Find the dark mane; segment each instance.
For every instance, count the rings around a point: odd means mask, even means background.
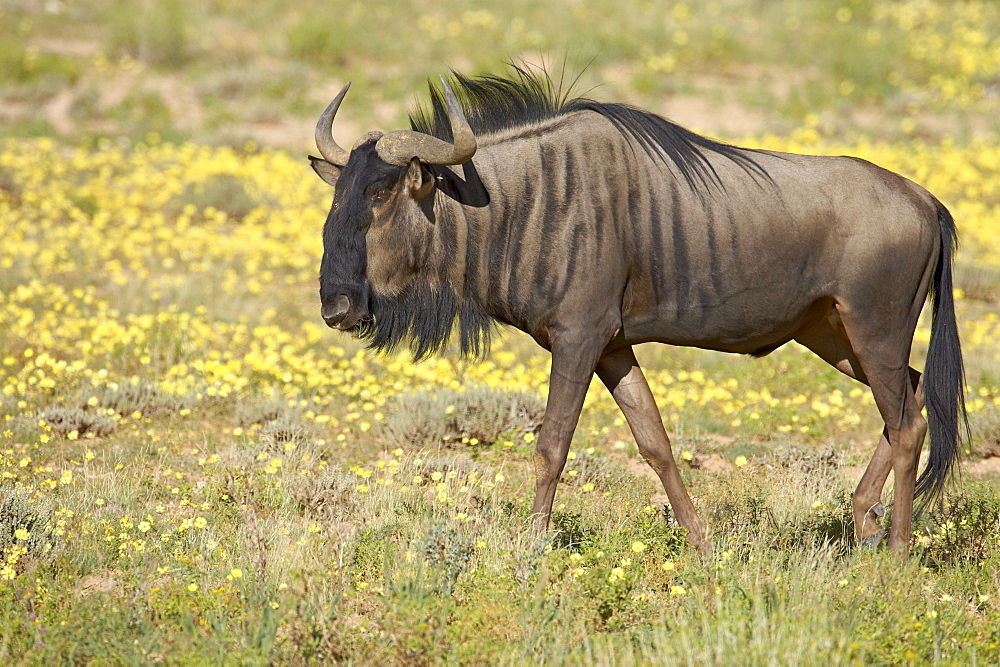
[[[567,107],[578,100],[562,90],[562,83],[556,84],[545,70],[538,72],[511,64],[512,74],[509,78],[493,75],[470,77],[452,71],[452,86],[462,106],[471,127],[476,134],[490,134],[528,125],[567,113]],[[452,137],[442,90],[434,81],[428,81],[431,103],[430,110],[417,107],[409,118],[412,129],[450,141]]]
[[[753,176],[770,180],[766,172],[753,157],[754,150],[734,146],[696,134],[660,116],[629,105],[597,102],[587,98],[573,97],[544,70],[531,70],[511,63],[512,75],[508,77],[489,75],[470,78],[453,71],[452,85],[474,132],[485,135],[513,129],[574,112],[587,110],[599,113],[613,123],[620,133],[636,142],[649,157],[674,164],[691,188],[699,192],[713,184],[722,188],[722,182],[705,153],[712,152],[728,158]],[[409,117],[412,129],[450,141],[452,137],[443,94],[439,87],[429,82],[431,109],[417,108]]]

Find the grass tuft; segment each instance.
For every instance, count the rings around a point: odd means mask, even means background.
[[[133,378],[125,382],[106,385],[103,389],[96,392],[99,405],[113,411],[124,418],[135,413],[146,414],[152,414],[177,411],[185,407],[188,403],[183,399],[170,395],[160,388],[156,383],[140,378]],[[84,400],[80,407],[87,405]]]
[[[184,65],[191,55],[189,51],[191,42],[189,34],[191,18],[188,4],[179,0],[160,0],[135,3],[118,0],[108,8],[106,20],[106,49],[115,56],[128,56],[136,60],[150,65],[164,67],[178,67]]]
[[[76,407],[58,406],[47,407],[41,414],[40,418],[50,429],[59,434],[66,435],[74,433],[78,435],[91,435],[95,437],[103,437],[112,433],[117,428],[117,422],[109,416],[93,410]]]
[[[461,391],[440,391],[435,394],[417,392],[401,395],[381,429],[380,435],[391,446],[435,446],[458,447],[495,444],[503,436],[508,440],[514,440],[528,433],[536,433],[540,426],[545,404],[535,396],[518,392],[501,392],[484,387],[474,387]]]
[[[9,580],[29,567],[44,562],[52,563],[64,545],[65,519],[60,517],[65,513],[57,511],[52,501],[33,498],[31,493],[8,484],[0,485],[0,580]]]
[[[214,211],[224,212],[230,219],[240,221],[266,202],[249,190],[249,184],[242,178],[233,174],[221,173],[211,175],[200,181],[187,184],[184,190],[171,204],[171,209],[179,212],[190,206],[199,211],[210,213]]]

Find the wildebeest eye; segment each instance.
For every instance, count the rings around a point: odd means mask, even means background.
[[[369,196],[372,202],[379,204],[385,203],[391,197],[392,190],[388,188],[374,188],[369,192]]]

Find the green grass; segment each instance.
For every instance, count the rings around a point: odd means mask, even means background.
[[[672,109],[702,129],[736,135],[787,130],[815,116],[831,136],[901,136],[915,131],[932,138],[948,135],[989,136],[998,129],[990,101],[999,75],[995,54],[1000,12],[992,3],[931,4],[849,0],[842,2],[737,0],[653,3],[638,0],[546,3],[508,2],[473,6],[458,0],[420,8],[396,1],[378,4],[306,1],[292,6],[275,2],[190,4],[172,0],[101,0],[83,5],[59,5],[49,12],[30,2],[4,9],[0,61],[0,102],[10,105],[12,117],[0,133],[31,137],[38,116],[18,110],[25,96],[44,103],[66,93],[79,102],[93,95],[112,101],[126,88],[133,99],[110,122],[132,136],[163,130],[162,113],[150,95],[166,106],[177,96],[162,81],[179,82],[195,90],[196,107],[167,123],[183,127],[182,136],[214,142],[242,141],[250,135],[234,135],[232,125],[261,127],[280,121],[307,126],[343,80],[355,82],[346,116],[361,128],[399,126],[427,80],[453,68],[470,73],[497,72],[512,58],[546,63],[556,72],[566,63],[570,78],[583,71],[579,88],[602,99],[627,101],[671,116]],[[73,118],[54,117],[53,125],[72,138],[108,135],[108,119],[102,111],[78,102]],[[309,134],[286,130],[268,135],[267,143],[302,150]],[[711,111],[689,118],[684,105],[691,96],[712,99]],[[746,124],[724,120],[742,115]]]
[[[856,552],[833,526],[848,530],[846,499],[814,507],[815,494],[799,494],[818,471],[761,463],[700,483],[716,541],[715,556],[702,561],[648,500],[651,483],[636,479],[600,454],[594,458],[598,493],[583,493],[571,479],[564,484],[549,546],[535,545],[527,535],[528,468],[498,456],[448,459],[417,451],[396,458],[400,482],[420,473],[427,482],[409,487],[377,485],[362,493],[355,486],[366,478],[332,466],[320,477],[298,481],[290,471],[272,479],[251,469],[255,442],[236,447],[202,442],[200,454],[221,459],[203,470],[206,484],[176,483],[206,522],[176,533],[165,552],[154,545],[167,528],[158,517],[147,534],[150,549],[133,553],[116,535],[138,523],[146,510],[171,494],[154,481],[156,468],[185,469],[185,454],[171,446],[136,447],[132,434],[101,441],[86,492],[63,494],[61,508],[8,498],[4,517],[31,530],[29,575],[0,589],[0,649],[7,658],[141,662],[154,653],[173,661],[423,661],[620,663],[658,661],[749,663],[996,661],[997,518],[1000,507],[995,488],[974,483],[919,523],[929,537],[906,564],[883,552]],[[492,479],[499,469],[509,478],[452,505],[437,500],[430,472],[457,472],[450,494],[474,472]],[[135,428],[191,443],[207,414],[197,412],[189,419],[138,423]],[[68,520],[71,542],[48,533],[67,508],[86,518]],[[185,552],[186,559],[162,561],[170,550]],[[306,440],[296,451],[317,453],[315,442]]]

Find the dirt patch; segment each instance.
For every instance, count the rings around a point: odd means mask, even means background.
[[[720,103],[699,95],[678,95],[668,98],[664,103],[662,112],[673,121],[683,126],[714,136],[736,137],[760,133],[768,127],[768,120],[762,112],[736,103],[730,100]]]
[[[963,467],[963,471],[976,476],[991,477],[1000,475],[1000,456],[989,456],[978,461],[966,463]]]
[[[735,468],[721,453],[712,453],[708,454],[698,454],[686,463],[692,468],[711,474],[725,473]],[[660,480],[655,471],[642,459],[630,459],[627,463],[628,470],[633,474],[639,477],[645,477],[654,481],[659,484]]]
[[[63,37],[46,37],[38,36],[31,40],[31,46],[37,50],[54,54],[65,57],[86,58],[92,57],[98,54],[100,49],[100,42],[96,40],[80,39],[71,39]]]
[[[697,469],[703,472],[714,474],[727,472],[733,469],[733,464],[728,461],[722,454],[715,453],[709,454],[700,454],[693,457],[689,464],[692,468]]]
[[[961,471],[978,477],[995,477],[1000,476],[1000,455],[990,455],[978,460],[962,462]],[[839,469],[843,478],[854,485],[859,482],[866,469],[867,465],[845,466]],[[918,470],[923,470],[927,459],[927,452],[923,451],[918,466]],[[892,484],[892,473],[890,472],[885,488],[890,488]]]
[[[150,76],[148,71],[143,73],[143,82],[139,89],[145,92],[151,92],[156,94],[161,98],[168,109],[175,127],[184,130],[191,130],[201,127],[205,120],[205,113],[197,92],[193,86],[175,75]]]
[[[740,137],[764,132],[770,128],[769,114],[760,109],[751,108],[740,101],[741,85],[744,89],[760,79],[760,71],[755,70],[748,72],[730,72],[718,75],[703,74],[690,76],[688,81],[690,90],[663,93],[636,100],[642,106],[692,130],[713,136]],[[585,93],[605,101],[618,101],[637,97],[630,84],[642,69],[641,64],[616,62],[600,68],[601,82],[593,92]]]
[[[56,133],[63,135],[68,135],[76,130],[76,124],[73,119],[72,114],[73,105],[76,103],[76,96],[72,90],[67,89],[59,92],[44,106],[44,112],[46,117]]]
[[[288,148],[302,152],[309,152],[316,153],[313,137],[313,129],[306,123],[293,119],[285,119],[278,121],[260,123],[242,122],[229,124],[222,132],[225,139],[235,143],[242,141],[252,140],[260,145],[275,148]],[[340,145],[352,145],[346,142]]]
[[[109,575],[112,574],[107,572],[105,576],[96,575],[89,575],[85,577],[80,581],[79,590],[80,595],[85,596],[96,593],[108,593],[113,592],[118,588],[118,584],[116,580]]]
[[[844,479],[853,484],[855,484],[860,480],[866,469],[867,465],[859,465],[855,466],[844,466],[839,469],[841,474]]]
[[[87,127],[113,133],[120,129],[114,120],[107,118],[133,97],[147,95],[157,98],[168,111],[172,127],[186,131],[195,131],[205,125],[206,115],[196,88],[176,74],[158,74],[138,63],[127,67],[108,70],[87,70],[75,85],[57,91],[43,102],[41,110],[43,116],[58,135],[70,136]],[[21,101],[16,97],[0,97],[0,119],[9,122],[22,122],[38,116],[38,105]],[[274,142],[285,146],[291,132],[285,130]],[[85,117],[87,113],[93,114],[89,119]]]
[[[649,499],[650,504],[662,506],[669,505],[669,498],[662,490],[662,482],[654,471],[644,459],[630,459],[626,465],[629,472],[638,477],[644,477],[654,482],[658,491],[652,494]]]
[[[654,481],[658,485],[661,483],[659,478],[653,469],[643,459],[633,460],[628,461],[627,465],[628,471],[638,477],[645,477]]]

